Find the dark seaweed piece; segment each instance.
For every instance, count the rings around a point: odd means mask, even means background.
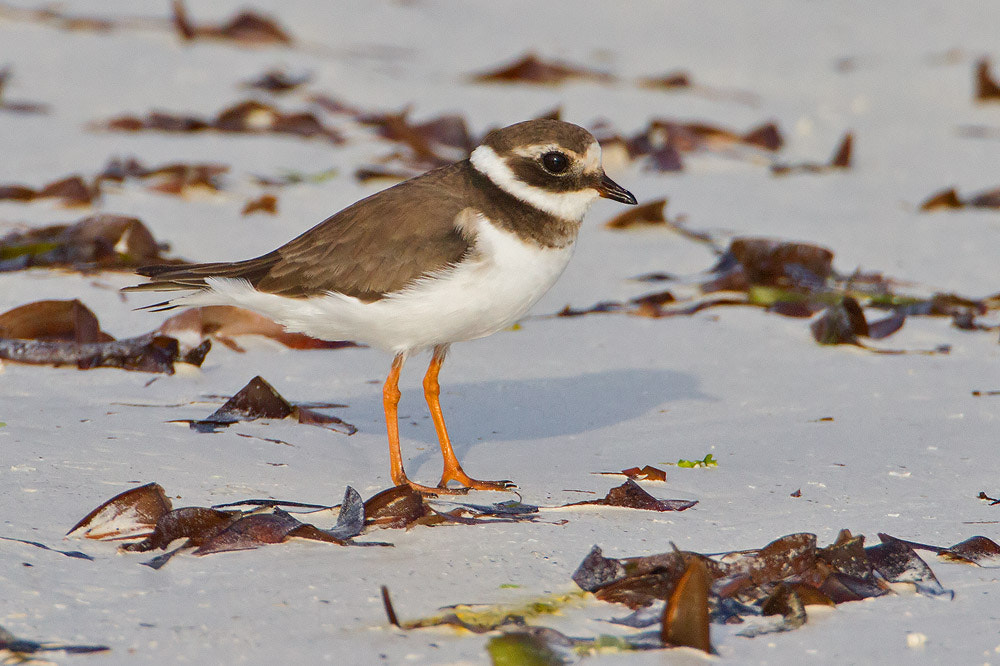
[[[365,525],[365,506],[360,494],[349,485],[346,490],[335,527],[327,531],[332,536],[337,539],[346,540],[361,534]]]
[[[287,45],[292,44],[292,38],[272,19],[250,10],[243,10],[224,24],[208,26],[196,25],[191,22],[182,0],[172,0],[172,17],[175,29],[183,40],[188,41],[205,38],[236,42],[244,46]]]
[[[160,484],[150,483],[123,492],[106,501],[89,513],[67,532],[67,536],[73,535],[78,531],[84,531],[80,536],[95,540],[116,539],[124,539],[147,536],[152,533],[158,520],[173,509],[171,503]]]
[[[262,377],[256,376],[224,404],[205,419],[189,421],[190,428],[202,432],[214,432],[238,422],[260,419],[282,419],[294,416],[301,424],[328,426],[333,430],[350,435],[357,431],[356,427],[336,417],[324,415],[308,408],[292,405],[284,398]]]
[[[1000,86],[992,76],[990,70],[991,63],[989,57],[983,57],[976,63],[975,74],[975,90],[974,99],[979,102],[990,102],[1000,100]]]
[[[94,558],[80,551],[69,551],[52,548],[39,542],[8,537],[0,536],[2,540],[20,543],[64,555],[68,557],[93,561]]]
[[[55,340],[79,343],[108,342],[115,339],[101,330],[97,317],[80,300],[51,300],[37,301],[16,307],[0,315],[0,338],[31,340]]]
[[[829,307],[810,325],[813,336],[817,342],[824,345],[847,344],[859,345],[858,336],[869,336],[869,328],[863,312],[857,301],[851,297],[844,297],[840,302]]]
[[[180,354],[178,341],[173,338],[150,333],[142,336],[106,342],[80,344],[73,342],[0,339],[0,358],[21,363],[60,366],[65,365],[75,365],[80,369],[90,369],[100,367],[113,367],[133,371],[170,374],[174,374],[174,363],[183,360]]]
[[[138,218],[107,214],[98,214],[83,219],[72,225],[61,224],[20,232],[10,233],[0,239],[0,271],[19,270],[31,267],[65,267],[83,270],[131,269],[146,264],[172,262],[160,255],[161,247]]]
[[[572,576],[573,581],[583,590],[592,592],[624,578],[626,574],[625,566],[618,560],[604,557],[600,546],[594,545],[589,553],[581,563]]]
[[[954,597],[954,592],[943,588],[928,565],[920,558],[909,544],[884,533],[879,533],[882,543],[865,549],[873,568],[889,583],[912,583],[918,592],[931,595]]]
[[[613,77],[609,74],[578,66],[556,61],[546,61],[540,58],[536,54],[529,52],[514,62],[490,71],[481,73],[473,76],[473,81],[481,83],[522,83],[546,85],[555,85],[560,84],[570,79],[583,79],[604,82],[613,82]]]
[[[303,524],[291,515],[279,509],[275,509],[272,513],[246,515],[231,523],[206,541],[193,552],[200,556],[214,553],[257,548],[262,545],[281,543],[289,536],[291,532]]]
[[[403,485],[384,490],[368,499],[364,504],[365,523],[387,528],[398,528],[407,527],[418,520],[430,514],[430,509],[426,504],[422,495],[407,485]]]
[[[0,649],[13,653],[13,663],[31,663],[34,659],[25,659],[20,655],[28,655],[41,652],[62,651],[68,654],[83,654],[110,651],[110,647],[102,645],[76,645],[51,642],[40,642],[18,638],[0,625]]]
[[[661,630],[661,639],[665,645],[669,645],[695,648],[709,654],[713,653],[710,637],[709,593],[712,583],[712,577],[704,562],[698,558],[691,558],[684,573],[666,603]]]
[[[172,542],[178,539],[187,539],[187,546],[198,547],[210,540],[227,527],[240,518],[241,513],[237,511],[223,511],[202,507],[186,507],[172,510],[158,519],[154,528],[153,533],[140,542],[124,545],[121,550],[133,552],[145,552],[156,549],[165,549]]]
[[[828,162],[824,164],[820,164],[813,162],[806,162],[795,164],[774,163],[771,167],[772,174],[780,176],[795,173],[820,173],[850,168],[852,163],[853,149],[853,133],[847,131]]]
[[[280,69],[272,69],[245,84],[246,87],[265,91],[271,93],[279,94],[291,91],[301,86],[310,81],[311,75],[307,73],[298,74],[293,76]]]
[[[644,490],[633,479],[627,479],[623,485],[611,489],[605,498],[568,504],[563,506],[599,505],[658,511],[683,511],[697,504],[697,500],[658,500]]]

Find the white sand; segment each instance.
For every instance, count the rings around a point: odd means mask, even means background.
[[[181,507],[261,497],[336,503],[349,483],[367,497],[390,484],[379,388],[390,359],[372,350],[287,351],[261,341],[242,356],[217,345],[200,371],[159,378],[116,370],[81,371],[7,365],[0,379],[0,535],[85,551],[97,559],[85,561],[11,542],[0,542],[0,624],[24,638],[108,644],[109,654],[58,658],[66,663],[484,663],[486,638],[447,630],[397,631],[387,627],[377,589],[387,583],[404,619],[457,602],[510,602],[575,588],[569,576],[595,542],[611,557],[650,554],[677,547],[705,552],[758,547],[787,532],[812,531],[826,544],[844,527],[875,541],[877,532],[945,546],[979,533],[997,539],[1000,513],[975,497],[980,490],[997,493],[996,398],[971,396],[973,389],[998,389],[996,334],[959,332],[943,319],[912,319],[886,346],[916,348],[952,344],[950,356],[885,356],[815,344],[804,321],[732,307],[662,321],[620,316],[528,320],[521,329],[455,347],[442,376],[444,406],[460,456],[471,475],[514,479],[529,503],[554,504],[587,498],[621,482],[592,472],[715,455],[718,469],[668,469],[668,483],[648,486],[656,496],[698,499],[698,506],[679,515],[616,510],[559,513],[570,522],[380,531],[395,549],[351,549],[301,542],[203,558],[182,556],[155,572],[105,543],[61,542],[62,534],[90,509],[125,488],[156,480]],[[1000,234],[995,211],[921,214],[914,209],[926,195],[955,183],[966,193],[996,186],[1000,142],[959,137],[960,124],[1000,125],[1000,107],[971,103],[972,64],[981,54],[1000,54],[1000,7],[973,2],[584,3],[351,2],[254,2],[274,13],[289,32],[315,48],[247,50],[208,42],[185,47],[166,31],[70,32],[0,18],[0,62],[14,69],[4,98],[48,103],[51,115],[0,114],[0,181],[39,185],[71,173],[95,174],[113,155],[134,155],[150,166],[176,160],[231,164],[226,194],[188,202],[131,185],[100,200],[99,210],[137,215],[179,255],[195,260],[242,259],[270,249],[377,187],[355,183],[351,172],[393,149],[340,118],[326,118],[354,138],[344,148],[288,137],[92,133],[88,122],[157,109],[210,115],[248,94],[237,85],[275,65],[315,74],[313,86],[368,109],[396,110],[412,103],[416,118],[460,111],[477,131],[563,106],[564,118],[587,125],[602,117],[629,133],[656,116],[712,121],[742,130],[773,118],[786,134],[785,161],[826,160],[845,129],[856,132],[856,167],[846,173],[772,178],[765,166],[708,154],[687,157],[683,174],[657,175],[633,166],[608,171],[642,201],[663,196],[697,228],[808,241],[830,247],[840,272],[859,267],[916,283],[915,291],[952,290],[977,297],[996,292]],[[904,595],[842,605],[793,632],[748,639],[734,636],[739,627],[712,627],[718,652],[732,663],[1000,663],[997,572],[926,558],[955,601]],[[601,201],[589,216],[576,258],[535,313],[638,295],[648,288],[626,278],[649,271],[695,274],[713,262],[705,249],[664,231],[613,233],[599,225],[620,209]],[[291,401],[347,402],[337,414],[361,428],[353,438],[290,423],[248,424],[209,436],[164,421],[206,416],[219,402],[138,408],[117,403],[176,404],[234,391],[260,373]],[[164,316],[132,311],[148,297],[115,292],[134,279],[117,273],[89,276],[34,270],[0,278],[0,310],[40,298],[79,298],[97,313],[105,329],[121,338],[153,329]],[[471,85],[465,75],[509,61],[527,49],[613,72],[621,82],[544,88]],[[440,473],[434,433],[420,396],[421,357],[403,376],[402,430],[410,474],[428,483]],[[283,188],[277,216],[240,217],[242,203],[259,193],[249,175],[332,168],[341,175],[323,184]],[[632,79],[684,68],[699,85],[757,94],[757,107],[701,95],[640,90]],[[593,601],[549,623],[572,636],[626,632],[597,620],[623,615],[623,609]],[[0,203],[2,227],[76,220],[85,213],[42,204]],[[68,12],[165,16],[166,2],[63,2]],[[199,21],[221,20],[244,3],[219,2],[191,10]],[[663,663],[663,653],[593,657],[594,663]],[[240,432],[290,441],[290,447],[237,436]],[[295,94],[277,103],[290,111],[305,106]],[[855,58],[854,70],[837,71],[840,58]]]

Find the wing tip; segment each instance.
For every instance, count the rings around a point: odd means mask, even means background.
[[[157,312],[168,311],[182,306],[176,304],[171,300],[161,302],[134,308],[135,311],[142,311]]]

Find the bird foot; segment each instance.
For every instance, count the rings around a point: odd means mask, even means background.
[[[487,481],[479,480],[469,477],[460,467],[454,470],[446,470],[441,479],[437,488],[447,492],[451,490],[448,486],[449,482],[454,481],[462,485],[465,492],[469,490],[502,491],[508,491],[518,487],[511,480]]]
[[[434,487],[422,485],[406,479],[401,485],[407,485],[413,490],[423,495],[465,495],[473,488],[467,487],[460,487],[454,488],[434,486]]]

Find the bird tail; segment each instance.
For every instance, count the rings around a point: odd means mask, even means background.
[[[149,282],[122,288],[122,292],[169,291],[201,291],[209,288],[207,278],[241,279],[255,285],[280,258],[275,252],[254,259],[229,263],[223,262],[196,264],[166,265],[151,265],[138,268],[135,273],[151,278]],[[137,308],[141,310],[162,311],[183,306],[174,299]]]

